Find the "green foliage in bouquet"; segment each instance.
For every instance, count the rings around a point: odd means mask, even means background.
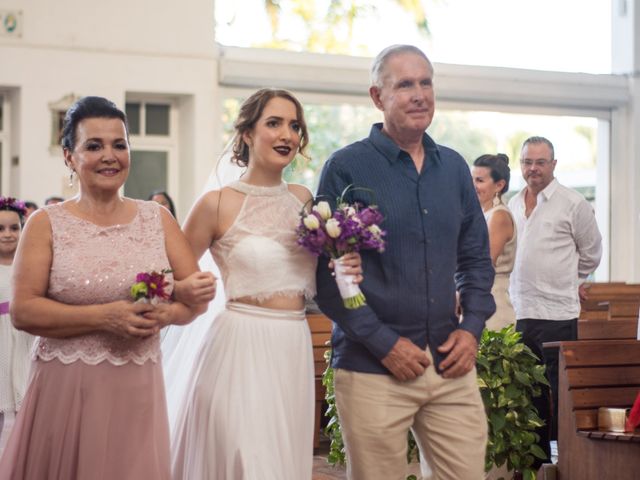
[[[489,424],[489,435],[486,456],[485,468],[488,472],[494,465],[501,466],[506,462],[509,471],[519,472],[525,480],[535,480],[536,472],[531,468],[535,457],[546,459],[545,454],[537,444],[539,436],[533,431],[544,424],[531,400],[541,394],[541,385],[549,385],[544,373],[546,367],[538,364],[538,360],[531,350],[520,341],[521,335],[510,326],[498,332],[484,330],[481,339],[477,362],[478,381]],[[327,410],[324,414],[330,419],[324,431],[330,440],[330,448],[327,460],[331,465],[343,465],[347,462],[335,400],[334,373],[330,364],[325,371],[322,380],[326,390]],[[419,458],[418,448],[410,431],[408,436],[407,463]],[[326,351],[325,360],[329,361],[330,352]]]
[[[482,334],[477,361],[478,382],[489,423],[489,433],[485,464],[486,472],[494,465],[501,466],[506,462],[508,471],[519,472],[524,480],[535,480],[536,473],[532,466],[536,458],[546,459],[544,451],[538,446],[539,436],[535,432],[536,428],[543,426],[544,422],[540,419],[532,400],[541,394],[542,385],[549,385],[544,373],[545,369],[544,365],[540,365],[538,359],[530,349],[520,341],[521,336],[511,325],[497,332],[485,329]]]

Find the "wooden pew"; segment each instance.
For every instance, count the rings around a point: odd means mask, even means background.
[[[587,288],[588,299],[581,304],[582,310],[580,317],[581,319],[585,313],[597,311],[608,310],[608,305],[604,302],[614,302],[633,303],[640,304],[640,284],[630,284],[618,282],[612,282],[608,283],[590,283],[584,284]]]
[[[314,444],[314,448],[319,448],[319,436],[321,425],[321,420],[324,413],[323,408],[326,390],[322,383],[322,377],[327,365],[323,355],[329,348],[326,343],[330,341],[332,326],[332,322],[325,315],[319,314],[307,314],[307,320],[311,331],[314,359],[315,381]]]
[[[640,430],[633,433],[606,433],[597,431],[597,407],[630,407],[640,390],[640,342],[635,340],[586,340],[573,342],[557,342],[560,350],[559,365],[559,401],[558,480],[637,480],[640,476],[637,469],[640,462]]]
[[[608,319],[611,320],[619,318],[635,318],[637,319],[640,308],[640,300],[636,301],[628,300],[610,300],[605,303],[608,308]]]
[[[578,340],[613,339],[637,339],[638,319],[637,317],[617,317],[610,320],[606,319],[602,320],[578,319]]]

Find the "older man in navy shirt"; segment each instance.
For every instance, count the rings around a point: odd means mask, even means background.
[[[490,292],[494,275],[489,253],[487,229],[466,162],[457,152],[436,144],[425,132],[434,115],[433,67],[424,53],[414,46],[396,45],[383,50],[373,62],[370,95],[376,107],[384,113],[384,123],[372,125],[369,137],[335,152],[324,166],[317,194],[335,200],[348,185],[370,188],[374,194],[353,188],[347,201],[378,204],[385,217],[382,227],[387,231],[387,250],[383,253],[362,251],[364,280],[361,285],[368,305],[351,311],[344,308],[333,279],[324,262],[319,262],[317,301],[322,311],[335,322],[332,338],[336,398],[348,459],[348,477],[352,480],[400,480],[405,478],[407,430],[412,430],[437,479],[476,480],[482,477],[488,425],[476,381],[475,365],[478,343],[485,321],[496,309]],[[456,317],[456,290],[459,294],[462,318]]]

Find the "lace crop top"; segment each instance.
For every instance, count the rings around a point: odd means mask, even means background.
[[[156,203],[137,200],[138,213],[131,223],[108,226],[99,226],[71,214],[60,204],[44,207],[51,224],[53,243],[53,255],[49,281],[48,298],[71,305],[100,304],[129,299],[129,290],[134,281],[137,273],[170,268],[165,249],[165,241],[159,207]],[[115,365],[122,365],[131,361],[141,365],[149,360],[157,362],[160,357],[159,335],[140,339],[127,339],[108,332],[96,332],[89,334],[65,338],[51,338],[39,337],[33,355],[45,361],[56,359],[66,364],[79,360],[91,365],[95,365],[105,360]],[[169,273],[167,280],[172,284],[172,278]]]
[[[244,202],[238,215],[233,224],[225,234],[212,245],[211,252],[220,269],[227,298],[231,300],[242,297],[249,297],[261,301],[277,295],[297,295],[302,294],[311,299],[315,294],[315,280],[316,258],[297,244],[296,230],[299,220],[299,213],[303,206],[302,202],[290,192],[285,182],[273,187],[260,187],[237,181],[228,186],[246,195]]]

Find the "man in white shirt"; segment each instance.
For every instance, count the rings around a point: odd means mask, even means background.
[[[552,143],[544,137],[531,137],[523,143],[520,160],[522,175],[528,185],[510,200],[509,207],[514,215],[517,231],[517,254],[510,282],[510,296],[515,310],[517,322],[516,329],[522,333],[524,340],[533,341],[542,351],[542,342],[577,340],[577,320],[581,308],[582,284],[597,267],[602,255],[601,238],[592,207],[581,194],[560,184],[554,177],[556,162]],[[557,439],[558,380],[558,352],[554,349],[543,351],[554,402],[554,415],[551,432],[551,439]]]

